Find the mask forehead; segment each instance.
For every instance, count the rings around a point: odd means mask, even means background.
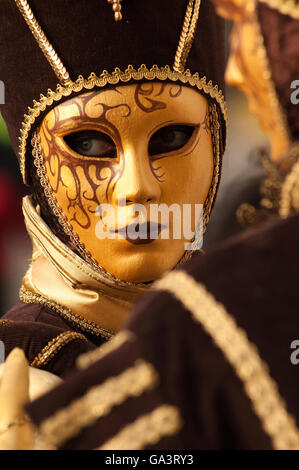
[[[153,82],[155,83],[142,83],[135,85],[122,86],[107,90],[87,93],[72,99],[58,106],[49,112],[45,119],[49,128],[58,135],[62,135],[71,130],[76,130],[86,126],[93,126],[106,127],[113,132],[122,131],[124,135],[132,128],[149,132],[157,125],[169,122],[196,123],[203,120],[206,110],[206,98],[189,88],[181,85]]]

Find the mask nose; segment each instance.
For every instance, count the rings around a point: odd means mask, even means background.
[[[118,200],[126,201],[126,205],[139,203],[144,205],[152,203],[158,203],[161,196],[161,187],[159,182],[152,169],[149,158],[148,152],[138,152],[133,149],[127,149],[124,154],[123,169],[121,175],[114,188],[113,193],[113,203],[116,204]]]

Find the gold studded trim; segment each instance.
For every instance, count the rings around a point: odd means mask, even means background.
[[[70,96],[73,93],[78,93],[91,90],[95,88],[102,88],[108,85],[115,85],[123,83],[128,83],[133,80],[135,81],[146,80],[151,81],[156,80],[178,82],[192,86],[198,90],[204,92],[218,103],[221,109],[225,121],[227,124],[227,112],[226,103],[222,91],[215,85],[205,77],[200,77],[198,73],[192,74],[189,69],[183,72],[174,71],[167,65],[163,67],[153,66],[149,69],[143,64],[137,71],[131,64],[124,72],[117,68],[111,73],[106,70],[99,76],[92,72],[87,80],[80,75],[76,81],[69,82],[65,85],[58,84],[55,91],[48,90],[47,95],[41,94],[39,101],[33,100],[33,107],[28,107],[28,113],[25,114],[20,133],[20,144],[19,148],[20,162],[20,167],[24,182],[26,183],[26,172],[25,168],[27,147],[27,140],[37,118],[50,106],[55,102],[59,102],[64,97]]]
[[[39,294],[34,293],[28,290],[22,286],[19,292],[19,299],[25,303],[31,304],[29,303],[39,304],[43,305],[53,310],[57,313],[64,319],[71,323],[75,328],[78,328],[84,332],[103,338],[107,340],[111,338],[114,334],[114,332],[104,329],[100,327],[95,323],[80,316],[72,312],[68,309],[64,307],[53,301],[51,301],[45,297]]]
[[[182,30],[178,46],[175,57],[173,69],[180,72],[184,71],[185,65],[194,40],[195,32],[198,20],[201,0],[189,0],[188,3],[185,16]]]
[[[135,339],[135,335],[131,332],[127,330],[123,330],[117,334],[108,341],[96,349],[88,352],[81,355],[77,358],[76,364],[79,369],[85,369],[112,352],[118,349],[127,342],[133,342]]]
[[[261,358],[255,345],[249,341],[245,331],[238,327],[233,317],[228,313],[223,305],[215,300],[212,294],[208,292],[204,286],[196,282],[194,278],[183,271],[174,271],[154,284],[153,288],[169,291],[189,310],[194,320],[202,325],[203,329],[208,333],[228,361],[243,384],[247,395],[251,401],[253,409],[260,420],[265,433],[270,437],[274,450],[299,450],[299,431],[294,418],[287,410],[286,404],[280,395],[277,384],[270,376],[267,365]]]
[[[60,334],[56,337],[49,341],[47,345],[41,350],[30,364],[32,367],[39,368],[44,367],[50,360],[56,356],[61,349],[69,343],[76,340],[82,340],[87,343],[86,337],[82,334],[75,332],[67,331]]]
[[[152,365],[142,360],[137,360],[133,366],[127,369],[119,375],[107,379],[104,383],[91,387],[86,394],[70,403],[70,404],[42,422],[40,426],[41,435],[52,445],[58,447],[68,440],[75,436],[85,427],[93,425],[98,419],[108,414],[113,407],[121,404],[131,397],[136,397],[148,390],[152,389],[158,382],[158,374]]]
[[[209,111],[211,126],[211,135],[213,151],[214,159],[214,164],[213,177],[209,191],[204,205],[203,218],[203,233],[205,232],[209,221],[211,212],[215,197],[219,181],[220,175],[220,137],[221,127],[219,122],[217,108],[214,103],[209,103]],[[192,257],[192,251],[191,254]]]
[[[175,407],[168,405],[162,405],[150,413],[142,416],[137,419],[132,423],[126,426],[115,436],[104,443],[98,450],[140,450],[147,446],[156,444],[164,437],[171,436],[178,433],[182,426],[182,422],[179,410]]]
[[[260,2],[265,4],[269,6],[269,7],[277,10],[281,13],[287,15],[288,15],[295,19],[299,19],[299,6],[298,1],[294,0],[259,0]]]
[[[14,0],[20,12],[24,18],[30,30],[42,51],[59,80],[64,83],[70,80],[69,74],[66,69],[64,65],[43,31],[40,25],[34,15],[29,5],[27,0]]]

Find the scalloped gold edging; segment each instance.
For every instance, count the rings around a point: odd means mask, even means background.
[[[39,101],[33,100],[33,107],[28,107],[28,113],[24,115],[20,136],[19,157],[20,155],[20,167],[24,183],[26,183],[26,161],[27,141],[30,133],[36,120],[40,115],[44,111],[55,102],[59,102],[64,97],[69,96],[73,93],[78,93],[84,90],[88,91],[94,89],[95,87],[102,88],[108,85],[116,85],[120,83],[127,83],[134,79],[135,81],[146,80],[151,81],[156,79],[163,81],[168,80],[190,85],[194,87],[208,95],[218,103],[221,109],[223,117],[227,127],[227,109],[225,100],[222,92],[217,85],[213,85],[212,81],[207,81],[206,77],[200,77],[198,73],[192,74],[189,69],[183,72],[174,71],[167,65],[164,67],[152,66],[149,70],[144,63],[137,71],[131,64],[124,72],[117,68],[111,73],[106,70],[99,76],[92,72],[87,80],[80,75],[76,81],[72,81],[64,85],[58,84],[55,91],[49,89],[46,96],[41,93]]]

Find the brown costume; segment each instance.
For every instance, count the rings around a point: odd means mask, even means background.
[[[299,260],[298,244],[299,214],[281,220],[277,217],[257,228],[253,228],[227,241],[201,258],[194,258],[183,270],[173,271],[154,284],[158,292],[150,292],[141,299],[125,329],[106,345],[79,358],[77,365],[80,371],[62,385],[28,407],[29,413],[39,430],[53,446],[63,449],[261,449],[299,449],[298,365],[299,361],[298,318],[299,297],[298,292]],[[284,216],[288,215],[295,209],[298,175],[295,165],[284,187],[283,194]]]
[[[20,295],[21,302],[5,315],[0,325],[0,339],[5,342],[7,355],[13,346],[22,347],[32,365],[43,368],[62,376],[66,374],[80,352],[95,348],[114,333],[86,319],[91,311],[96,312],[99,305],[106,301],[113,302],[117,308],[129,308],[148,287],[115,279],[95,262],[72,230],[64,228],[62,215],[50,203],[50,196],[32,153],[31,140],[33,132],[52,108],[74,96],[88,91],[132,83],[156,81],[184,84],[195,89],[207,97],[213,107],[218,125],[213,144],[217,149],[219,162],[213,176],[213,191],[209,194],[210,212],[217,188],[226,132],[226,108],[223,93],[224,85],[223,81],[224,61],[223,21],[217,17],[209,1],[193,1],[146,1],[132,0],[123,3],[123,21],[115,22],[111,6],[106,0],[76,1],[4,0],[1,5],[2,26],[0,33],[0,43],[5,45],[1,54],[1,77],[6,87],[6,103],[1,108],[14,149],[19,152],[21,172],[32,194],[24,199],[23,208],[27,229],[33,241],[32,262],[23,280]]]
[[[283,121],[285,122],[289,139],[292,144],[278,162],[273,162],[265,150],[260,152],[260,158],[265,175],[260,184],[260,192],[261,198],[256,208],[251,204],[242,204],[237,213],[238,220],[243,225],[250,225],[259,223],[268,218],[281,213],[284,184],[294,165],[298,160],[299,150],[298,146],[299,136],[299,108],[291,101],[291,94],[295,91],[290,85],[298,79],[299,47],[299,24],[298,15],[292,14],[292,8],[285,14],[263,2],[258,2],[257,13],[269,65],[270,72],[275,92],[281,107]]]
[[[111,353],[103,347],[95,353],[80,357],[79,365],[83,369],[59,387],[29,406],[29,413],[48,441],[58,448],[69,449],[136,449],[140,448],[161,449],[299,449],[299,421],[297,364],[291,362],[291,343],[298,338],[298,288],[299,263],[297,246],[299,219],[298,215],[283,221],[277,220],[228,241],[217,249],[190,263],[186,270],[171,273],[157,284],[157,288],[164,291],[149,293],[140,301],[126,329],[110,342]]]

